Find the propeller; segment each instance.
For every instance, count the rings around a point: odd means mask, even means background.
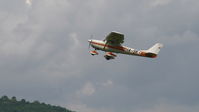
[[[92,34],[89,40],[88,39],[89,44],[88,48],[89,50],[92,42],[93,36]]]

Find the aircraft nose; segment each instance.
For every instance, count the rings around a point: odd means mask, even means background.
[[[89,39],[88,42],[91,42],[91,39]]]

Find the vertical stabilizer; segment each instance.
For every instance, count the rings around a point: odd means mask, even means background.
[[[156,43],[156,44],[152,46],[152,47],[147,50],[147,52],[154,53],[154,54],[158,54],[160,50],[160,48],[164,47],[162,46],[164,45],[160,43]]]

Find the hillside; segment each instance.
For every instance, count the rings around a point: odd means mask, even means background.
[[[23,99],[19,101],[17,101],[16,97],[9,98],[6,96],[4,96],[0,98],[0,112],[73,112],[75,111],[71,111],[67,109],[57,106],[53,106],[49,104],[41,103],[39,101],[29,102],[24,99]]]

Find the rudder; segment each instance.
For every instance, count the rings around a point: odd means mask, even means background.
[[[152,46],[152,47],[147,50],[147,51],[151,53],[158,54],[160,50],[160,48],[164,47],[162,46],[164,45],[160,43],[156,43],[156,44]]]

